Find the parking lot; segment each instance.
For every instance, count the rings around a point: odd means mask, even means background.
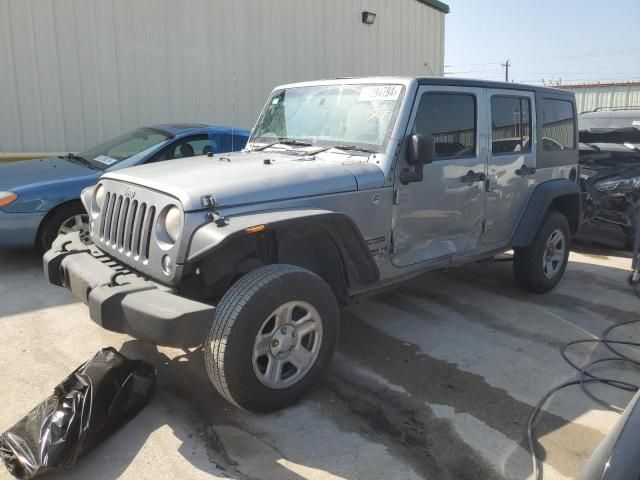
[[[67,291],[45,283],[39,257],[29,252],[0,252],[0,324],[3,330],[0,366],[4,379],[0,397],[0,431],[9,427],[51,392],[54,385],[101,347],[112,345],[130,356],[147,359],[158,368],[158,390],[151,404],[137,417],[84,458],[70,472],[49,477],[74,479],[157,478],[326,479],[459,479],[528,478],[533,473],[526,445],[526,423],[533,407],[548,389],[573,377],[574,371],[560,358],[559,347],[567,341],[598,336],[608,325],[635,318],[640,301],[626,284],[629,258],[589,253],[573,253],[565,278],[554,292],[540,296],[526,293],[513,286],[510,263],[476,264],[454,270],[428,274],[385,293],[363,300],[344,311],[339,351],[325,380],[299,405],[272,415],[260,416],[241,412],[220,398],[207,379],[200,350],[187,352],[155,347],[122,335],[105,331],[88,320],[88,310]],[[615,422],[618,416],[589,399],[575,386],[553,397],[536,427],[546,478],[574,478],[589,454]],[[608,401],[624,406],[630,395],[601,389],[596,392]],[[598,354],[585,346],[572,350],[575,360],[583,362]],[[0,478],[10,478],[2,468]]]

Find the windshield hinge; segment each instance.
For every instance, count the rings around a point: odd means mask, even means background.
[[[228,218],[225,217],[215,210],[206,213],[208,221],[215,223],[218,227],[222,227],[228,224],[229,222]],[[208,208],[215,209],[216,205],[215,198],[211,195],[205,195],[201,197],[201,203],[204,208]]]
[[[389,251],[391,255],[395,255],[397,253],[396,248],[396,244],[394,235],[392,230],[390,237],[390,242]]]
[[[222,227],[228,225],[229,221],[230,220],[219,213],[218,211],[207,212],[207,219],[211,222],[215,223],[218,227]]]
[[[399,205],[399,189],[396,188],[393,193],[393,204],[395,205]]]

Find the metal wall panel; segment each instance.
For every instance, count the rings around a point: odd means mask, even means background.
[[[180,121],[215,123],[251,128],[270,90],[277,84],[338,76],[388,75],[442,75],[444,56],[444,13],[414,0],[163,0],[0,0],[0,151],[76,151],[143,124]],[[363,9],[378,14],[374,25],[365,25],[360,21]]]
[[[597,108],[615,108],[640,107],[640,82],[629,82],[627,83],[594,85],[562,86],[560,88],[573,91],[575,93],[578,112],[594,111]]]

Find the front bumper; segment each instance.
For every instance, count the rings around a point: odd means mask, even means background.
[[[44,272],[50,283],[68,288],[79,299],[89,306],[90,316],[92,320],[106,329],[127,334],[160,345],[184,347],[202,344],[213,318],[215,307],[176,295],[173,290],[142,277],[111,259],[96,247],[83,245],[76,233],[57,237],[51,249],[43,257]]]

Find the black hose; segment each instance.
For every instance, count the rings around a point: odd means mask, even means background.
[[[561,357],[579,373],[579,380],[569,381],[555,387],[545,395],[535,407],[527,422],[527,438],[533,465],[534,479],[538,480],[542,479],[542,468],[539,468],[538,461],[535,451],[535,440],[533,430],[535,420],[549,398],[560,390],[573,385],[580,385],[582,390],[593,400],[618,413],[623,413],[623,409],[599,399],[586,388],[586,383],[601,383],[611,387],[630,392],[636,392],[640,389],[640,385],[630,383],[615,379],[603,378],[588,372],[594,366],[614,362],[622,362],[640,368],[640,361],[636,360],[621,352],[616,346],[625,346],[633,348],[640,348],[640,343],[616,340],[610,340],[609,335],[614,329],[631,324],[640,323],[640,318],[612,325],[603,331],[602,338],[578,340],[567,343],[561,349]],[[595,343],[603,345],[616,356],[599,359],[582,366],[578,366],[568,358],[566,351],[570,346],[586,343]],[[629,278],[629,282],[635,294],[640,297],[639,283],[640,279],[639,267],[640,263],[640,198],[635,204],[635,211],[636,221],[631,265],[632,273]]]
[[[640,389],[640,385],[631,383],[616,379],[604,378],[594,374],[589,371],[594,366],[612,362],[625,363],[637,367],[640,373],[640,360],[636,360],[621,352],[614,346],[625,346],[633,348],[640,348],[640,343],[634,342],[609,339],[609,335],[614,329],[624,326],[640,323],[640,319],[614,324],[603,331],[602,338],[577,340],[565,344],[561,349],[561,357],[578,372],[579,378],[558,385],[545,394],[535,407],[528,420],[527,427],[527,438],[533,466],[534,480],[541,480],[543,471],[535,452],[534,422],[548,400],[558,391],[573,385],[580,385],[585,394],[595,401],[616,412],[621,413],[625,410],[606,402],[598,398],[586,388],[586,384],[599,383],[629,392],[636,392]],[[571,346],[584,343],[601,344],[616,356],[598,359],[582,366],[576,364],[568,358],[566,351]]]

